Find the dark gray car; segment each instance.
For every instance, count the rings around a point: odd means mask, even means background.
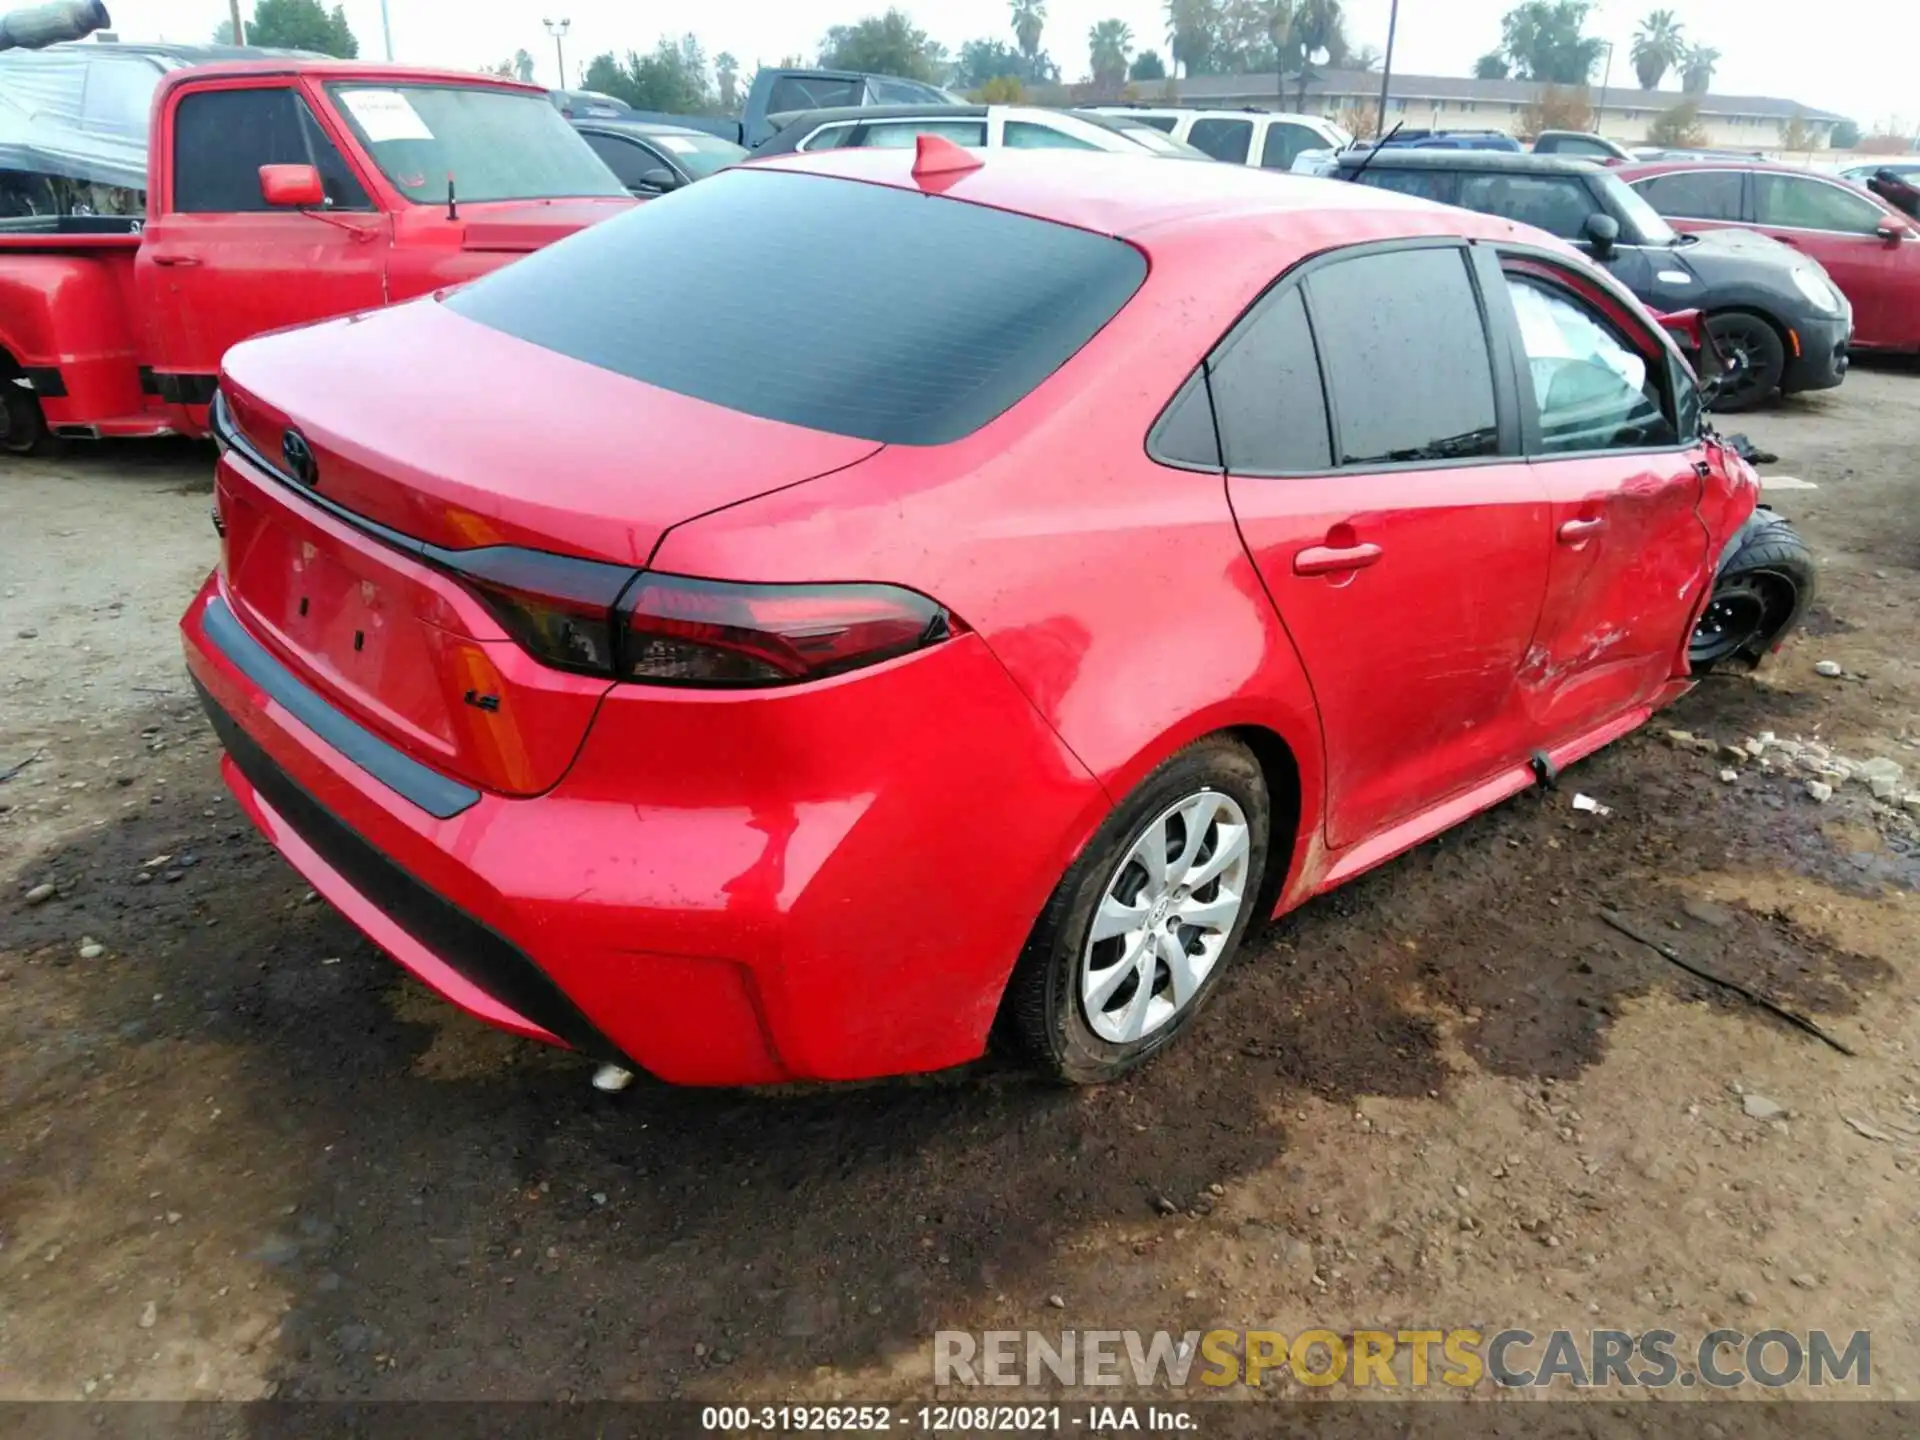
[[[574,120],[574,127],[632,194],[646,199],[680,188],[743,159],[748,152],[734,142],[687,127],[632,120],[605,119]]]
[[[1845,377],[1853,310],[1817,262],[1766,237],[1733,230],[1681,236],[1614,173],[1592,162],[1542,156],[1383,150],[1340,153],[1327,164],[1329,175],[1527,223],[1577,245],[1656,312],[1703,311],[1716,340],[1735,368],[1714,403],[1721,412],[1753,408],[1773,395],[1835,387]]]

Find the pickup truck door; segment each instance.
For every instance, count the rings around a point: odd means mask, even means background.
[[[148,323],[153,388],[175,408],[183,428],[200,430],[225,351],[250,336],[386,303],[391,220],[376,208],[365,181],[294,81],[247,79],[185,88],[174,96],[156,130],[153,212],[136,265],[137,282]],[[271,209],[261,194],[260,167],[278,164],[312,164],[320,173],[329,201],[324,211]]]

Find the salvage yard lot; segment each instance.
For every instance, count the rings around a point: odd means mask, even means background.
[[[1893,760],[1920,787],[1920,372],[1888,366],[1738,424],[1814,488],[1776,494],[1823,561],[1823,594],[1805,629],[1761,676],[1711,680],[1642,733],[1258,935],[1186,1043],[1118,1085],[1063,1093],[994,1063],[921,1081],[763,1094],[589,1090],[582,1063],[471,1023],[374,952],[255,837],[217,781],[215,749],[182,673],[173,622],[213,558],[205,452],[177,447],[99,448],[0,469],[0,776],[0,859],[0,1398],[159,1397],[882,1399],[927,1394],[935,1329],[1441,1328],[1873,1331],[1872,1395],[1920,1397],[1920,976],[1920,816],[1848,782],[1822,805],[1778,748],[1736,764],[1719,750],[1767,732],[1856,760]],[[1683,973],[1597,918],[1618,907],[1694,962],[1780,997],[1859,1052],[1852,1060]]]

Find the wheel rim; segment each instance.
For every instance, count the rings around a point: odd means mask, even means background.
[[[1250,834],[1244,811],[1230,796],[1208,789],[1168,807],[1146,827],[1110,875],[1095,913],[1080,967],[1080,995],[1086,1022],[1095,1035],[1112,1044],[1133,1044],[1166,1027],[1190,1005],[1220,961],[1249,896]]]
[[[1695,664],[1716,662],[1738,652],[1760,631],[1767,614],[1767,598],[1757,586],[1743,583],[1715,593],[1697,624],[1690,647],[1690,661]]]
[[[1726,365],[1726,374],[1719,386],[1720,402],[1748,400],[1756,395],[1765,379],[1754,353],[1761,343],[1754,327],[1762,322],[1721,321],[1711,332]]]

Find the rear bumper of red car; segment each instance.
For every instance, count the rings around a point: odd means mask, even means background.
[[[467,788],[412,763],[326,705],[248,636],[214,575],[181,622],[189,667],[227,751],[222,775],[256,825],[306,879],[368,937],[445,997],[490,1024],[691,1085],[855,1078],[945,1068],[981,1054],[1010,968],[1050,891],[1106,799],[975,636],[858,674],[775,695],[614,690],[564,779],[544,796],[512,799]]]

